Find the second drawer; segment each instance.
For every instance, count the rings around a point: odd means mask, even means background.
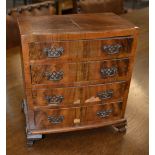
[[[130,59],[126,58],[122,59],[118,59],[99,61],[82,62],[76,63],[55,63],[48,65],[42,64],[44,65],[31,65],[31,74],[32,84],[35,85],[43,84],[50,85],[58,85],[62,86],[64,84],[73,84],[79,82],[89,82],[89,84],[91,84],[97,81],[101,82],[102,83],[116,81],[125,80],[127,76],[130,69]]]
[[[122,81],[123,82],[118,82],[106,84],[91,85],[87,86],[75,87],[53,88],[49,89],[34,89],[32,90],[34,106],[61,106],[76,105],[81,104],[88,105],[94,103],[102,103],[102,104],[106,101],[110,101],[121,98],[125,94],[128,89],[128,82]]]

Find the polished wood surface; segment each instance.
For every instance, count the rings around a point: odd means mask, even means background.
[[[126,57],[130,55],[134,55],[131,52],[130,54],[133,41],[133,38],[129,37],[119,37],[117,38],[103,39],[86,40],[70,41],[40,42],[35,42],[29,43],[30,57],[31,63],[35,62],[39,63],[35,60],[42,60],[45,64],[51,60],[51,62],[58,60],[69,61],[73,61],[94,60],[98,60],[112,58],[119,58]],[[52,51],[56,52],[55,51],[59,50],[60,46],[63,51],[61,55],[60,54],[57,58],[51,57],[49,57],[47,52],[45,52],[45,50]],[[113,49],[115,45],[121,46],[119,47],[118,48],[118,52],[109,54],[110,51],[107,50],[107,45],[113,47]]]
[[[110,127],[91,130],[59,134],[47,135],[45,141],[44,139],[35,144],[33,148],[27,148],[25,145],[24,123],[25,121],[24,117],[20,111],[20,107],[19,103],[23,96],[23,92],[22,83],[20,63],[19,48],[15,48],[7,52],[7,68],[8,66],[7,77],[8,82],[7,87],[7,129],[7,154],[34,154],[38,153],[48,155],[50,151],[53,154],[63,154],[67,155],[75,153],[76,154],[112,154],[114,153],[120,155],[129,154],[148,154],[148,89],[148,34],[148,24],[145,22],[148,18],[148,10],[141,10],[136,12],[137,16],[133,13],[125,15],[125,18],[129,19],[142,28],[142,30],[140,33],[140,41],[136,60],[136,64],[131,84],[128,103],[126,116],[128,119],[128,127],[127,134],[123,137],[119,135],[115,134],[111,134],[111,129]],[[68,145],[70,149],[66,149]],[[141,18],[142,20],[138,20]]]
[[[91,85],[87,86],[73,87],[55,88],[43,89],[33,89],[32,92],[32,97],[34,101],[34,105],[35,107],[42,106],[52,107],[53,106],[65,106],[74,105],[74,106],[83,104],[86,105],[91,105],[95,103],[101,103],[99,104],[109,101],[113,101],[117,99],[121,98],[122,95],[125,94],[128,86],[128,83],[124,81],[120,82],[118,82],[106,84]],[[53,99],[52,101],[52,97],[53,97],[56,95],[59,100]],[[102,97],[102,93],[105,94],[105,97]],[[108,93],[107,97],[106,98],[106,93]],[[58,98],[63,98],[61,99]]]
[[[100,14],[84,14],[60,16],[42,16],[42,18],[35,17],[27,18],[29,17],[22,18],[18,18],[19,27],[21,36],[21,54],[23,69],[23,78],[25,89],[25,101],[22,105],[26,119],[26,126],[27,144],[30,145],[45,133],[53,133],[53,126],[59,124],[60,124],[64,132],[71,131],[74,126],[75,130],[79,130],[79,127],[70,125],[73,121],[78,122],[78,125],[84,129],[89,127],[81,123],[80,119],[85,119],[89,110],[89,104],[85,109],[82,104],[75,108],[75,112],[70,113],[70,109],[74,109],[74,104],[66,109],[64,114],[63,107],[50,107],[50,112],[48,113],[49,109],[43,106],[39,109],[45,109],[45,114],[40,112],[38,118],[36,119],[36,112],[34,108],[34,101],[32,98],[32,89],[41,86],[43,90],[46,87],[58,87],[62,88],[68,86],[73,87],[93,84],[93,85],[111,82],[127,81],[128,85],[127,89],[122,88],[127,93],[123,93],[118,97],[116,102],[121,101],[121,105],[101,102],[97,105],[104,105],[111,108],[106,108],[92,115],[103,118],[99,124],[98,119],[91,119],[89,126],[91,129],[101,123],[104,127],[107,123],[110,125],[114,125],[114,129],[117,129],[118,132],[125,132],[126,130],[124,120],[126,120],[124,117],[126,106],[129,88],[137,45],[138,27],[124,19],[112,13],[102,13]],[[92,61],[92,56],[89,56],[89,60],[84,61],[73,59],[66,62],[58,59],[54,62],[35,60],[32,63],[29,58],[31,49],[31,44],[37,42],[45,42],[45,44],[51,42],[51,40],[54,42],[58,41],[63,42],[72,42],[89,40],[87,42],[101,41],[100,49],[108,55],[116,55],[119,53],[128,53],[127,57],[124,57],[117,59],[117,57],[102,57],[101,61],[98,60]],[[58,58],[64,53],[64,46],[53,46],[50,48],[45,46],[42,51],[44,53],[49,57],[47,59]],[[47,96],[48,102],[59,102],[65,97],[61,96]],[[103,92],[98,95],[101,99],[112,97],[112,90],[109,91]],[[83,58],[88,57],[89,50],[82,50]],[[78,51],[78,46],[74,46],[72,52]],[[115,113],[122,117],[115,117],[118,119],[114,119],[110,116],[115,116]],[[87,45],[83,45],[82,49],[89,48]],[[96,109],[95,105],[92,109],[92,114]],[[122,125],[115,125],[119,120]],[[88,102],[94,95],[89,98],[85,98]],[[97,49],[92,51],[95,55]],[[94,49],[99,45],[94,44]],[[63,29],[68,31],[62,32]],[[66,51],[69,50],[67,45]],[[65,24],[65,28],[61,26]],[[109,37],[108,33],[113,37]],[[81,95],[85,95],[81,91]],[[71,39],[72,35],[75,37]],[[79,118],[76,117],[78,113]],[[33,41],[35,37],[36,41]],[[34,55],[38,52],[36,51]]]
[[[76,109],[78,108],[71,107],[73,108],[68,108],[54,109],[50,109],[46,108],[48,109],[43,108],[39,110],[35,110],[34,114],[36,125],[35,129],[40,130],[45,130],[52,129],[63,128],[70,127],[74,126],[74,120],[76,117]],[[53,116],[53,120],[52,118]]]
[[[87,122],[92,123],[96,122],[96,124],[100,122],[103,122],[104,119],[104,122],[108,122],[109,120],[112,121],[117,119],[118,121],[118,117],[120,119],[122,115],[122,104],[124,104],[120,101],[121,102],[115,102],[107,104],[106,103],[103,105],[98,105],[88,106],[84,108],[85,112],[84,122]],[[99,114],[107,111],[107,113],[108,117],[101,117],[103,116]]]
[[[35,110],[35,115],[36,129],[39,130],[43,130],[42,132],[46,131],[46,130],[50,129],[52,130],[48,133],[52,133],[53,128],[54,129],[58,129],[60,130],[64,128],[68,127],[68,131],[70,127],[76,127],[77,130],[82,126],[84,129],[85,125],[92,125],[90,124],[96,125],[101,123],[105,123],[105,124],[110,121],[114,121],[120,119],[121,117],[122,105],[121,101],[119,102],[114,102],[102,105],[97,104],[97,105],[90,106],[76,107],[68,108],[54,109],[44,108]],[[109,117],[102,117],[100,114],[100,112],[107,112],[107,116]],[[79,111],[82,111],[79,116],[78,110]],[[75,118],[77,121],[77,119],[80,121],[76,122],[75,123]],[[51,119],[50,121],[50,117],[52,117]],[[48,117],[49,119],[49,120],[47,119]]]
[[[31,65],[31,77],[32,85],[46,84],[56,86],[61,86],[61,84],[68,85],[72,84],[77,85],[76,81],[81,83],[88,82],[86,83],[91,84],[98,81],[98,82],[102,83],[128,79],[129,80],[128,73],[131,69],[129,64],[131,60],[127,58],[122,58],[124,59],[119,59],[99,61],[95,61],[76,63],[54,63],[51,65]],[[52,73],[55,73],[62,73],[61,79],[59,79],[56,81],[51,78],[50,78]],[[114,69],[112,68],[117,69],[116,73],[115,71],[112,76],[102,73],[102,68],[105,72],[109,69]]]
[[[137,27],[129,21],[125,20],[119,16],[112,13],[97,13],[95,14],[76,14],[55,16],[45,16],[41,18],[39,17],[31,17],[33,18],[26,17],[18,18],[19,26],[21,35],[29,38],[28,42],[34,41],[35,37],[36,37],[38,43],[39,40],[43,41],[43,37],[45,37],[45,39],[49,39],[49,41],[53,40],[74,40],[95,38],[106,38],[110,36],[111,33],[111,37],[122,36],[127,36],[133,32],[136,32],[133,30],[137,28]],[[35,34],[33,35],[31,39],[31,34]]]

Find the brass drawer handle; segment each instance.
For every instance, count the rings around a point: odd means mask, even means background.
[[[121,48],[122,48],[122,45],[118,44],[114,45],[105,45],[103,46],[103,50],[108,54],[115,54],[119,53]]]
[[[103,118],[107,117],[112,113],[112,109],[108,109],[110,110],[105,110],[99,111],[96,113],[98,117]]]
[[[63,53],[64,51],[63,47],[57,47],[59,48],[53,47],[49,48],[44,48],[43,51],[47,56],[49,58],[56,58],[60,57]]]
[[[44,74],[47,78],[47,80],[52,81],[59,81],[63,79],[63,75],[64,75],[63,71],[55,71],[51,72],[45,72],[45,74]]]
[[[109,90],[105,91],[97,93],[97,98],[98,96],[101,100],[108,99],[112,98],[113,94],[113,90]]]
[[[118,72],[118,71],[117,67],[107,67],[105,68],[101,68],[101,75],[104,77],[108,77],[115,76]]]
[[[50,123],[54,124],[58,124],[63,122],[64,118],[64,116],[60,115],[62,116],[48,116],[48,119]]]
[[[51,96],[46,96],[45,99],[47,100],[48,104],[53,105],[58,105],[63,101],[64,97],[61,95],[55,95]]]

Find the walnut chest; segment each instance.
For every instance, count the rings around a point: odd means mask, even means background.
[[[19,18],[18,20],[21,38],[21,52],[23,71],[23,75],[25,91],[25,98],[22,105],[26,118],[26,122],[27,144],[32,145],[35,140],[41,139],[43,134],[62,132],[87,129],[111,125],[117,132],[125,132],[126,120],[124,117],[129,89],[132,72],[136,50],[138,32],[138,28],[131,23],[112,13],[99,13],[97,14],[83,14],[52,16],[29,17]]]

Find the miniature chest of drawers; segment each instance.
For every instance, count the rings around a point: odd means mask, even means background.
[[[112,13],[99,13],[97,14],[81,14],[56,16],[24,17],[18,19],[21,38],[21,54],[23,70],[23,75],[25,91],[25,98],[22,105],[26,118],[26,122],[27,144],[32,145],[35,140],[41,139],[43,134],[62,132],[94,128],[104,126],[111,126],[119,132],[125,132],[126,120],[124,117],[131,78],[134,61],[137,42],[138,28],[131,23]]]

